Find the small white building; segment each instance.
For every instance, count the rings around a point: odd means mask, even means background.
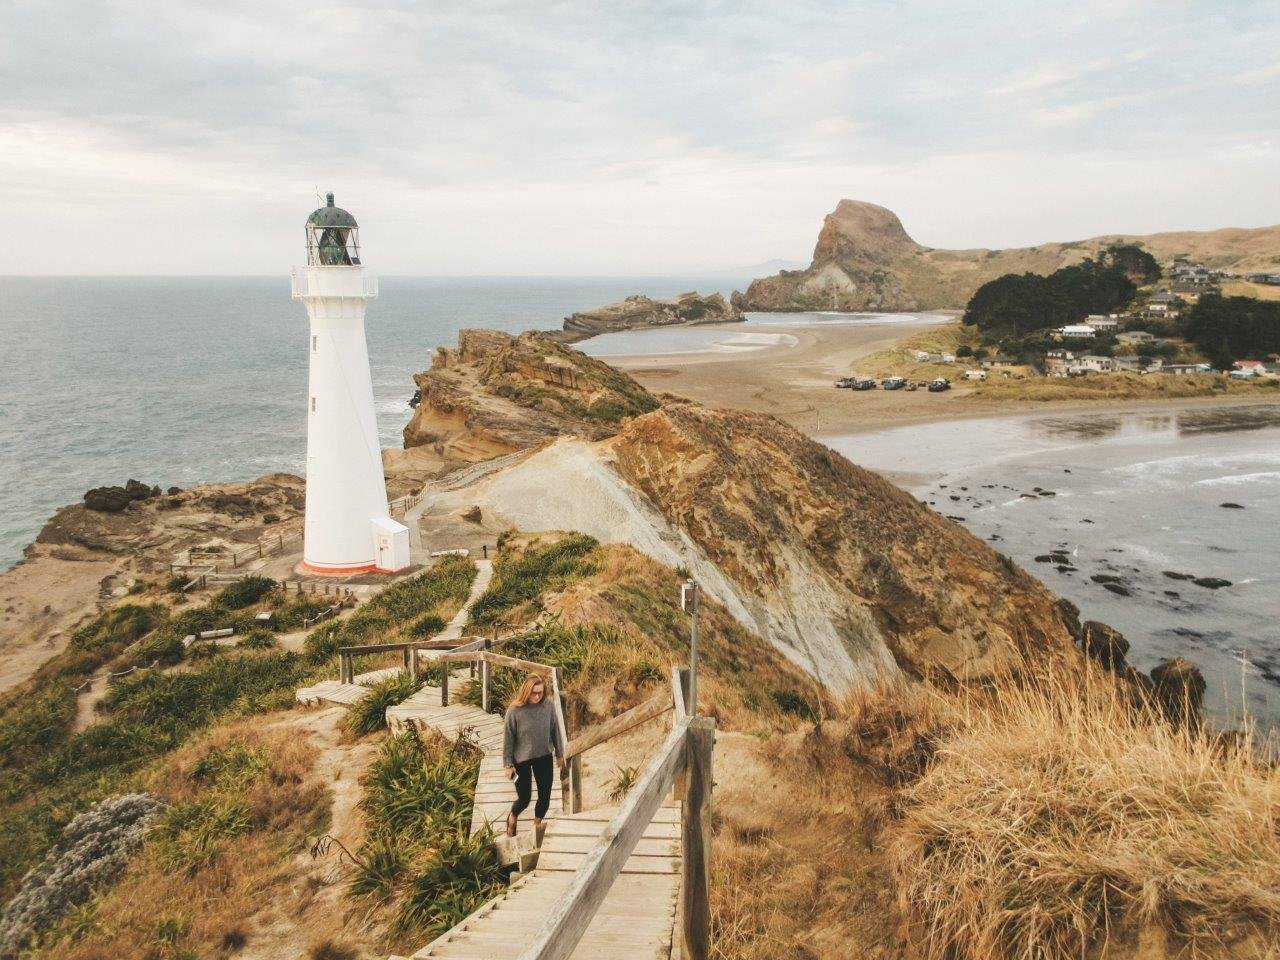
[[[988,375],[986,370],[978,369],[966,369],[964,372],[964,376],[966,380],[975,381],[985,381]]]
[[[1096,333],[1095,327],[1085,324],[1071,324],[1058,328],[1055,332],[1060,338],[1067,339],[1078,339],[1093,338]]]
[[[1085,325],[1092,327],[1096,331],[1103,332],[1116,330],[1120,322],[1120,318],[1113,316],[1091,315],[1085,318]]]
[[[1095,355],[1083,355],[1076,360],[1075,365],[1084,370],[1097,373],[1110,373],[1115,371],[1116,367],[1114,359],[1110,357]]]

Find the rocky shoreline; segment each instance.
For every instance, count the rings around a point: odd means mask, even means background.
[[[629,296],[623,300],[586,311],[576,312],[564,319],[563,330],[550,332],[546,335],[565,344],[578,342],[605,333],[640,330],[658,327],[744,321],[745,317],[740,309],[718,293],[702,296],[694,290],[668,299],[655,299],[641,295]]]

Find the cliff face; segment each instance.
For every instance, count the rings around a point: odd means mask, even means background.
[[[1066,652],[1073,633],[1053,594],[956,524],[943,518],[876,474],[862,469],[772,417],[688,404],[668,404],[662,410],[629,423],[610,444],[618,472],[699,548],[746,600],[756,629],[782,647],[795,661],[838,685],[860,685],[899,670],[916,677],[938,670],[956,676],[984,675],[1014,665],[1024,653]]]
[[[745,294],[735,294],[733,304],[743,310],[777,311],[826,309],[871,310],[963,309],[978,286],[1003,274],[1031,272],[1045,274],[1095,255],[1114,243],[1138,243],[1162,262],[1182,255],[1214,267],[1242,271],[1272,269],[1280,256],[1280,226],[1146,235],[1106,235],[1085,240],[1006,250],[944,250],[924,247],[913,241],[893,212],[873,204],[845,199],[824,219],[810,267],[753,281]]]
[[[543,334],[531,332],[517,337],[492,331],[463,330],[456,349],[438,348],[430,369],[414,376],[422,398],[404,432],[404,446],[414,467],[443,469],[530,447],[556,436],[571,434],[597,440],[612,435],[623,418],[654,410],[659,402],[630,377]]]
[[[564,343],[577,342],[602,333],[651,328],[661,326],[741,321],[745,317],[719,293],[703,297],[695,291],[681,294],[673,299],[653,299],[640,295],[631,296],[621,301],[588,311],[575,313],[565,319],[562,332],[552,335]]]

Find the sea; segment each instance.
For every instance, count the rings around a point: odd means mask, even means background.
[[[820,439],[856,463],[887,474],[935,510],[956,520],[1081,608],[1082,618],[1104,621],[1122,632],[1131,644],[1129,662],[1145,672],[1169,657],[1184,656],[1202,669],[1207,681],[1206,706],[1222,724],[1237,724],[1245,714],[1271,727],[1280,721],[1280,405],[1241,403],[1136,409],[1128,412],[1071,412],[957,420]],[[1226,581],[1216,588],[1194,582]]]
[[[304,306],[291,299],[289,277],[226,277],[0,277],[0,564],[0,570],[11,566],[56,508],[80,500],[87,489],[136,479],[162,487],[248,480],[273,471],[300,473],[304,467],[307,321]],[[412,375],[429,367],[435,347],[452,344],[462,328],[483,327],[512,332],[559,328],[565,316],[639,293],[664,298],[693,289],[705,294],[744,289],[751,276],[731,274],[659,277],[380,277],[380,296],[369,305],[366,325],[381,444],[396,447],[411,412]]]

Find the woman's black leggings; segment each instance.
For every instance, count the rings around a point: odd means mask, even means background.
[[[553,777],[553,756],[549,754],[526,761],[515,762],[517,798],[510,811],[517,817],[529,806],[531,796],[531,779],[536,780],[538,797],[534,811],[535,818],[544,818],[550,806]]]

